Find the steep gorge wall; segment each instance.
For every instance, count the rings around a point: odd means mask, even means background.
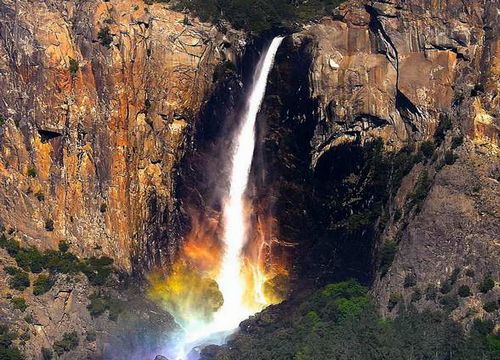
[[[243,43],[241,34],[230,31],[220,31],[214,26],[187,19],[185,15],[168,10],[164,4],[148,5],[139,0],[115,1],[7,1],[0,2],[0,89],[1,141],[0,164],[0,220],[7,229],[14,229],[24,242],[44,248],[54,246],[62,239],[69,241],[75,251],[83,255],[107,255],[113,257],[118,266],[130,270],[134,264],[144,268],[167,261],[175,249],[176,202],[173,195],[176,166],[183,153],[186,137],[204,99],[211,88],[215,66],[235,54]]]
[[[478,283],[489,273],[498,281],[498,204],[498,102],[498,2],[480,1],[415,1],[349,1],[342,5],[333,15],[287,38],[278,54],[260,121],[264,134],[264,157],[271,166],[266,170],[263,183],[273,192],[274,212],[280,222],[280,238],[296,243],[294,275],[322,284],[336,279],[354,276],[374,285],[374,293],[386,313],[390,297],[410,302],[415,292],[423,294],[429,287],[440,289],[456,268],[460,270],[459,280],[455,282],[451,295],[455,296],[458,286],[466,284],[474,289],[474,296],[460,302],[454,316],[462,320],[474,314],[496,317],[499,313],[488,314],[481,308],[484,303],[495,300],[499,288],[485,296],[477,290]],[[377,271],[383,250],[388,243],[400,248],[389,271]],[[431,159],[424,159],[418,149],[424,141],[431,141],[436,148]],[[415,207],[415,198],[423,174],[428,174],[421,204]],[[438,307],[441,295],[429,301],[422,294],[416,305]],[[450,121],[449,129],[441,139],[435,138],[436,128]],[[417,278],[418,287],[405,285],[405,279]],[[383,139],[383,153],[377,152],[377,139]],[[464,145],[452,145],[453,139],[465,138]],[[467,269],[474,270],[473,279],[466,276]],[[456,162],[445,160],[452,155],[459,158]]]

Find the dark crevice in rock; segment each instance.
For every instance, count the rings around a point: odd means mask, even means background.
[[[49,141],[57,138],[62,136],[63,135],[62,133],[49,130],[40,129],[39,128],[38,133],[40,136],[42,142],[45,143],[49,142]]]

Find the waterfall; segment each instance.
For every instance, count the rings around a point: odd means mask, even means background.
[[[253,85],[246,106],[242,123],[235,139],[231,162],[230,188],[229,195],[224,207],[224,238],[225,252],[223,257],[221,271],[217,281],[224,298],[224,303],[215,318],[226,322],[230,320],[237,326],[240,321],[255,312],[255,309],[249,309],[244,306],[242,300],[244,293],[244,281],[240,278],[241,268],[241,252],[247,241],[247,215],[244,210],[244,198],[246,190],[255,147],[255,121],[265,93],[268,75],[273,65],[275,55],[283,39],[282,37],[275,37],[258,64],[254,74]]]
[[[234,331],[242,320],[259,311],[268,304],[255,302],[251,305],[244,301],[244,297],[247,284],[241,275],[243,262],[242,251],[248,239],[247,228],[249,220],[245,211],[245,198],[255,146],[255,124],[257,115],[264,97],[269,73],[272,68],[276,53],[283,39],[282,37],[275,37],[258,62],[253,77],[253,81],[244,109],[240,126],[235,135],[230,154],[230,189],[223,208],[223,235],[224,253],[222,257],[220,270],[216,280],[224,299],[223,306],[215,313],[212,321],[208,323],[199,323],[185,329],[186,335],[181,344],[177,344],[181,348],[177,355],[177,359],[193,359],[198,358],[188,354],[193,348],[208,344],[221,344],[225,342],[226,336]]]

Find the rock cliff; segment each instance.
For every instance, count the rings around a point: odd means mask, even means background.
[[[352,277],[370,285],[384,315],[393,316],[399,305],[412,303],[421,308],[444,308],[467,326],[474,317],[499,319],[499,310],[487,311],[483,305],[498,301],[499,170],[499,22],[498,1],[476,0],[351,0],[328,16],[286,37],[276,59],[257,127],[262,146],[256,152],[250,195],[278,221],[274,244],[277,253],[289,253],[294,291]],[[209,200],[225,167],[220,158],[210,156],[227,147],[227,139],[219,138],[232,126],[246,74],[260,42],[247,42],[244,33],[200,22],[159,3],[149,5],[141,0],[36,1],[6,0],[0,1],[0,220],[8,233],[25,245],[54,249],[64,239],[78,256],[111,256],[122,271],[141,270],[169,263],[177,250],[179,235],[186,232],[184,211],[190,206],[219,211]],[[29,356],[37,357],[41,346],[50,346],[70,328],[78,326],[80,339],[98,330],[98,335],[116,332],[121,325],[91,318],[86,308],[96,288],[82,276],[74,285],[62,276],[43,299],[24,293],[34,321],[25,325],[22,312],[13,309],[10,301],[1,301],[0,314],[31,334],[22,347]],[[95,343],[90,335],[71,356],[77,359],[112,350],[105,341]],[[156,308],[133,297],[135,289],[111,292],[125,301],[137,300],[141,319],[156,319]],[[13,259],[0,249],[1,267],[14,265]],[[481,292],[481,281],[493,279],[493,289]],[[10,294],[6,278],[0,285],[4,299]],[[166,316],[157,327],[172,328],[172,323]],[[472,294],[458,297],[459,288],[468,286]]]
[[[410,303],[414,292],[419,306],[440,306],[451,298],[456,301],[458,287],[468,285],[475,295],[459,302],[453,315],[461,320],[482,316],[498,318],[498,311],[488,315],[481,306],[498,298],[498,289],[486,295],[478,291],[478,284],[489,274],[498,281],[498,204],[499,125],[498,120],[498,2],[478,1],[415,1],[349,1],[340,6],[332,15],[287,38],[278,55],[261,118],[266,166],[261,186],[271,190],[274,213],[280,224],[279,237],[295,243],[295,276],[321,283],[353,276],[374,285],[373,291],[385,313],[391,301]],[[445,290],[438,296],[425,301],[425,292],[441,288],[452,276],[454,270],[460,273],[450,292]],[[379,140],[383,140],[383,151],[377,150]]]
[[[171,11],[163,4],[148,5],[141,1],[2,1],[0,8],[1,23],[0,72],[1,101],[0,112],[2,116],[0,166],[0,217],[4,227],[14,229],[28,243],[44,248],[56,245],[62,239],[68,240],[81,255],[100,254],[112,256],[120,267],[129,270],[135,265],[145,267],[167,261],[172,254],[175,233],[173,185],[178,160],[182,157],[186,136],[204,99],[212,87],[213,73],[216,65],[235,56],[244,42],[243,35],[232,31],[220,31],[214,26],[189,19],[186,15]]]

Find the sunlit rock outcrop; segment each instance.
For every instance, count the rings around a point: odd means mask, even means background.
[[[0,49],[0,113],[2,117],[0,165],[0,217],[5,227],[16,229],[29,243],[42,247],[55,246],[61,238],[69,241],[80,254],[104,254],[114,257],[116,265],[131,270],[133,260],[140,268],[167,261],[173,250],[166,244],[175,242],[174,210],[176,206],[173,191],[177,162],[182,157],[187,130],[191,127],[203,100],[212,86],[214,68],[218,63],[234,57],[241,45],[242,35],[230,30],[222,32],[212,25],[190,20],[183,14],[168,10],[165,4],[148,5],[141,0],[87,1],[64,1],[49,0],[40,2],[22,1],[3,1],[0,7],[2,45]]]

